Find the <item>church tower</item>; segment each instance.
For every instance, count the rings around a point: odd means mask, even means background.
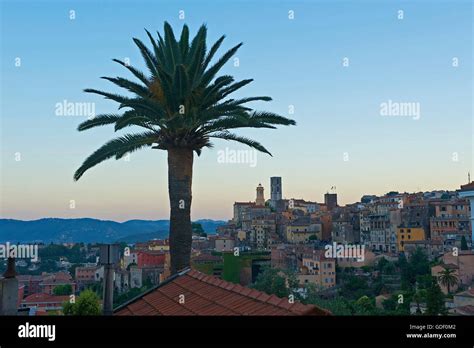
[[[263,187],[260,183],[256,189],[257,196],[256,197],[256,206],[265,206],[264,192],[264,188]]]

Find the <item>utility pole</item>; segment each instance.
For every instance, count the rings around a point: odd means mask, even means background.
[[[100,262],[104,267],[104,273],[103,296],[103,315],[109,316],[113,314],[113,303],[114,281],[114,271],[115,267],[118,263],[120,258],[119,251],[119,244],[105,244],[100,246]]]

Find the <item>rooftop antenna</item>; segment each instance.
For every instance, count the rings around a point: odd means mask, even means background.
[[[468,183],[470,183],[471,182],[470,177],[470,172],[468,172]]]

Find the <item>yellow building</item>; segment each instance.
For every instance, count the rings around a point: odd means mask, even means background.
[[[310,283],[315,284],[320,289],[324,289],[332,287],[336,285],[336,263],[334,259],[328,259],[323,257],[322,253],[315,253],[310,256],[306,256],[302,258],[302,266],[299,273],[297,274],[297,278],[300,285],[304,287]]]
[[[291,243],[306,243],[309,241],[309,237],[313,236],[317,236],[317,232],[315,231],[310,231],[310,229],[309,225],[288,225],[290,226],[286,226],[286,237],[288,242]]]
[[[404,246],[405,242],[420,241],[422,241],[426,239],[425,232],[423,228],[421,227],[401,227],[397,228],[397,239],[398,249],[399,253],[404,251]]]

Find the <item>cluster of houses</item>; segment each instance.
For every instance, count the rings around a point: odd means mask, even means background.
[[[339,206],[336,192],[324,194],[324,203],[299,199],[283,199],[282,194],[282,181],[280,177],[271,177],[270,182],[271,199],[265,199],[263,186],[258,184],[255,201],[234,202],[233,218],[217,229],[217,234],[204,238],[197,238],[193,242],[193,255],[194,267],[225,279],[226,269],[226,255],[234,253],[254,253],[259,256],[253,262],[295,272],[301,288],[310,283],[327,292],[336,287],[336,265],[341,268],[348,267],[360,268],[373,265],[382,257],[394,262],[403,253],[408,259],[417,248],[422,248],[430,260],[441,260],[440,264],[432,268],[432,275],[437,276],[446,267],[454,268],[459,284],[450,291],[462,291],[455,296],[469,297],[474,277],[474,259],[472,240],[472,201],[474,197],[474,183],[462,186],[459,191],[439,191],[412,193],[391,192],[382,196],[364,195],[358,203]],[[250,271],[243,268],[237,280],[246,286],[255,276],[247,272],[258,272],[258,267],[250,267]],[[454,309],[463,301],[453,300],[450,309],[454,313],[469,313],[470,307]],[[332,253],[333,248],[341,248],[342,254]],[[351,249],[355,251],[344,254],[344,250]],[[444,293],[448,290],[441,284]]]
[[[39,275],[33,275],[15,274],[15,279],[18,284],[17,307],[22,310],[23,314],[34,315],[48,315],[52,313],[61,314],[63,309],[64,303],[71,300],[71,295],[77,295],[86,288],[95,284],[100,286],[104,280],[104,266],[97,263],[85,263],[75,267],[72,274],[66,270],[50,273],[44,272]],[[133,248],[127,247],[121,256],[119,265],[114,269],[114,288],[115,294],[119,295],[135,288],[141,288],[146,285],[151,286],[157,285],[169,276],[169,247],[168,240],[154,240],[144,243],[136,243]],[[65,268],[64,263],[71,265],[65,257],[58,261],[58,268]],[[93,247],[89,256],[95,256],[98,252],[98,247]],[[56,291],[59,287],[66,288],[66,294]],[[14,262],[17,267],[19,261]]]

